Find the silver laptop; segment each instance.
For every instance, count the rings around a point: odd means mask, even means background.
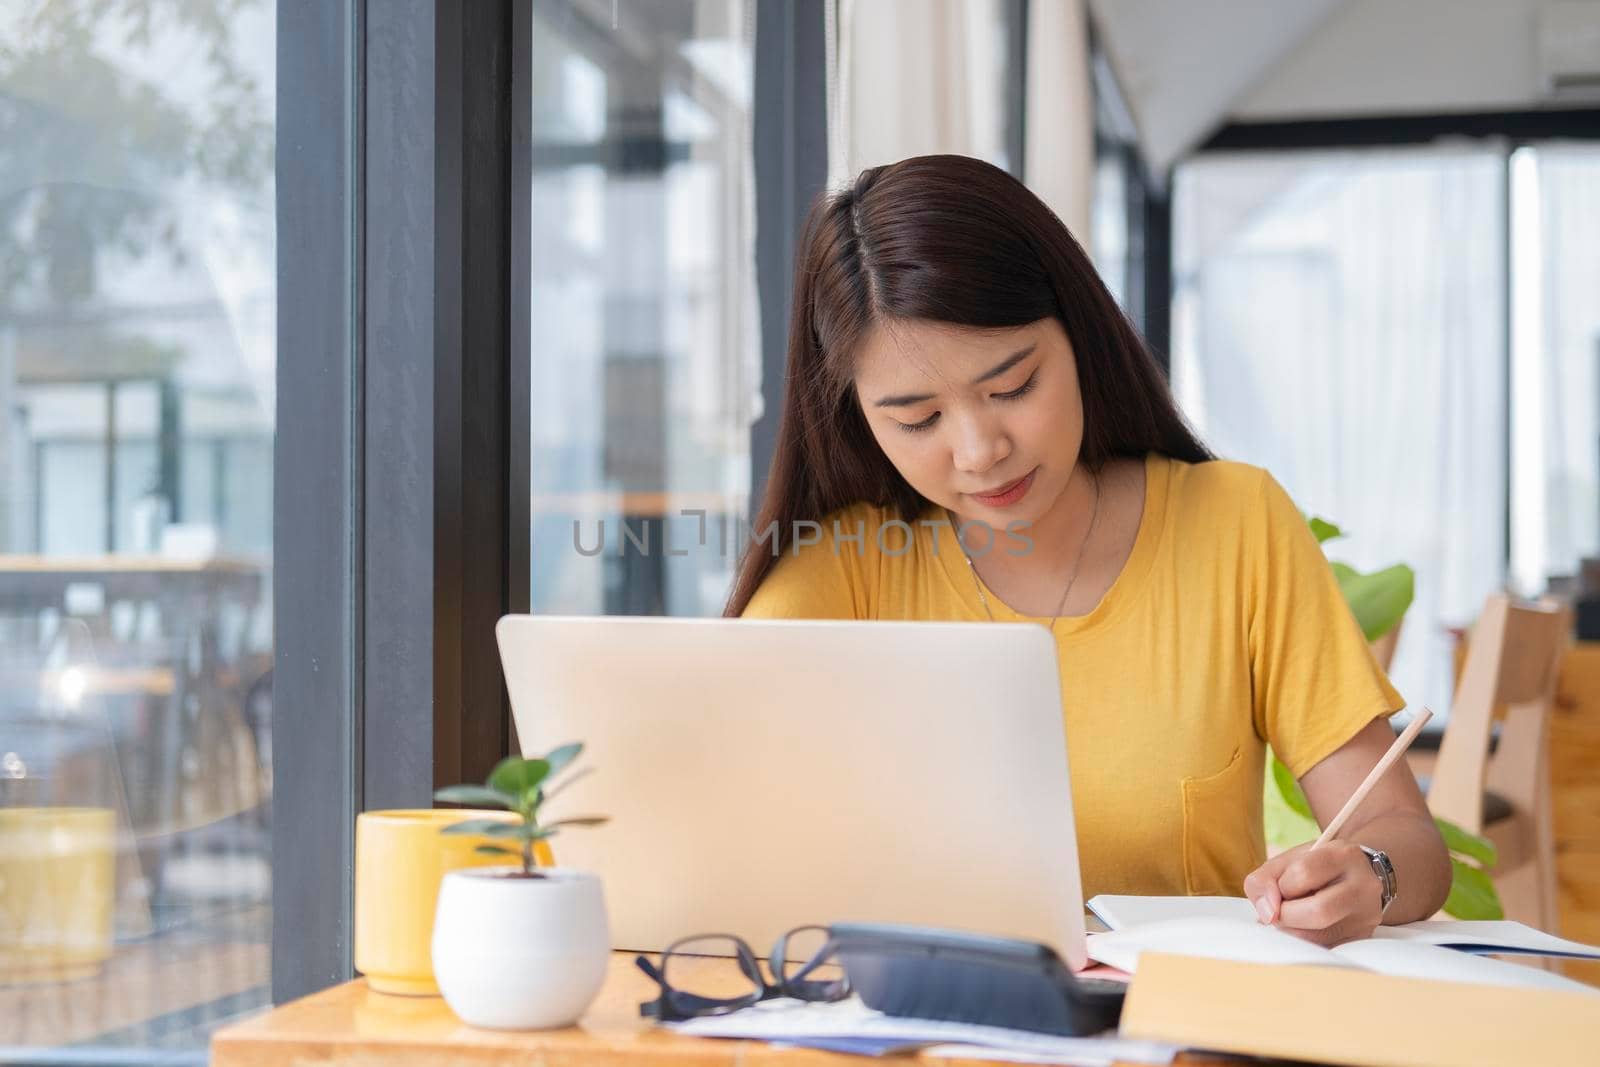
[[[521,750],[536,755],[574,739],[587,744],[579,765],[593,771],[550,802],[548,815],[607,814],[607,826],[569,829],[551,842],[559,865],[597,872],[603,879],[615,948],[657,952],[678,937],[709,933],[737,933],[763,956],[782,932],[798,925],[849,921],[922,924],[1045,942],[1076,970],[1085,966],[1083,910],[1055,645],[1048,631],[1034,624],[783,621],[601,617],[507,616],[496,627]]]

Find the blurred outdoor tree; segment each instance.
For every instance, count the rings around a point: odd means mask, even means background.
[[[184,252],[170,194],[174,184],[188,179],[257,191],[271,180],[274,148],[271,101],[236,56],[232,35],[235,18],[272,0],[23,0],[0,18],[0,320],[15,312],[81,304],[96,294],[100,253],[116,248],[136,258],[159,251],[181,265]],[[182,92],[169,91],[174,80],[182,80]]]

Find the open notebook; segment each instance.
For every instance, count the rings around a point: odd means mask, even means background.
[[[1600,948],[1556,937],[1514,921],[1467,921],[1429,920],[1398,926],[1384,926],[1375,931],[1373,940],[1417,943],[1478,954],[1529,955],[1600,960]],[[1176,920],[1220,919],[1260,926],[1251,902],[1241,897],[1201,896],[1137,896],[1099,895],[1089,901],[1087,907],[1112,931]]]
[[[1559,989],[1600,994],[1599,990],[1546,971],[1489,958],[1482,953],[1543,955],[1600,959],[1600,949],[1561,939],[1513,922],[1467,922],[1431,921],[1378,929],[1373,937],[1326,949],[1259,922],[1250,903],[1242,898],[1208,897],[1135,897],[1101,896],[1089,901],[1089,907],[1111,930],[1088,938],[1089,957],[1133,974],[1140,954],[1146,951],[1256,963],[1277,963],[1351,968],[1396,976],[1526,988]]]

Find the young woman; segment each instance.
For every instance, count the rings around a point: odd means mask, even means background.
[[[743,559],[726,614],[749,617],[1034,621],[1056,635],[1085,893],[1248,895],[1263,920],[1324,945],[1369,935],[1378,925],[1427,918],[1444,902],[1450,878],[1447,853],[1404,762],[1391,769],[1334,843],[1266,859],[1262,823],[1264,748],[1269,742],[1304,788],[1318,819],[1326,825],[1394,740],[1386,718],[1404,705],[1371,655],[1315,539],[1288,496],[1264,470],[1213,458],[1179,416],[1160,371],[1062,223],[1021,184],[995,167],[964,157],[934,155],[864,171],[850,188],[817,201],[807,224],[797,264],[784,407],[765,499]]]

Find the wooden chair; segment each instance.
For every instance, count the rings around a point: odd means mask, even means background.
[[[1499,850],[1499,864],[1490,872],[1503,901],[1507,917],[1555,933],[1558,920],[1548,738],[1560,664],[1571,633],[1571,610],[1559,605],[1514,603],[1504,595],[1490,596],[1470,638],[1457,691],[1427,794],[1429,810],[1469,831],[1487,836]],[[1491,755],[1491,739],[1497,719],[1502,725]]]

